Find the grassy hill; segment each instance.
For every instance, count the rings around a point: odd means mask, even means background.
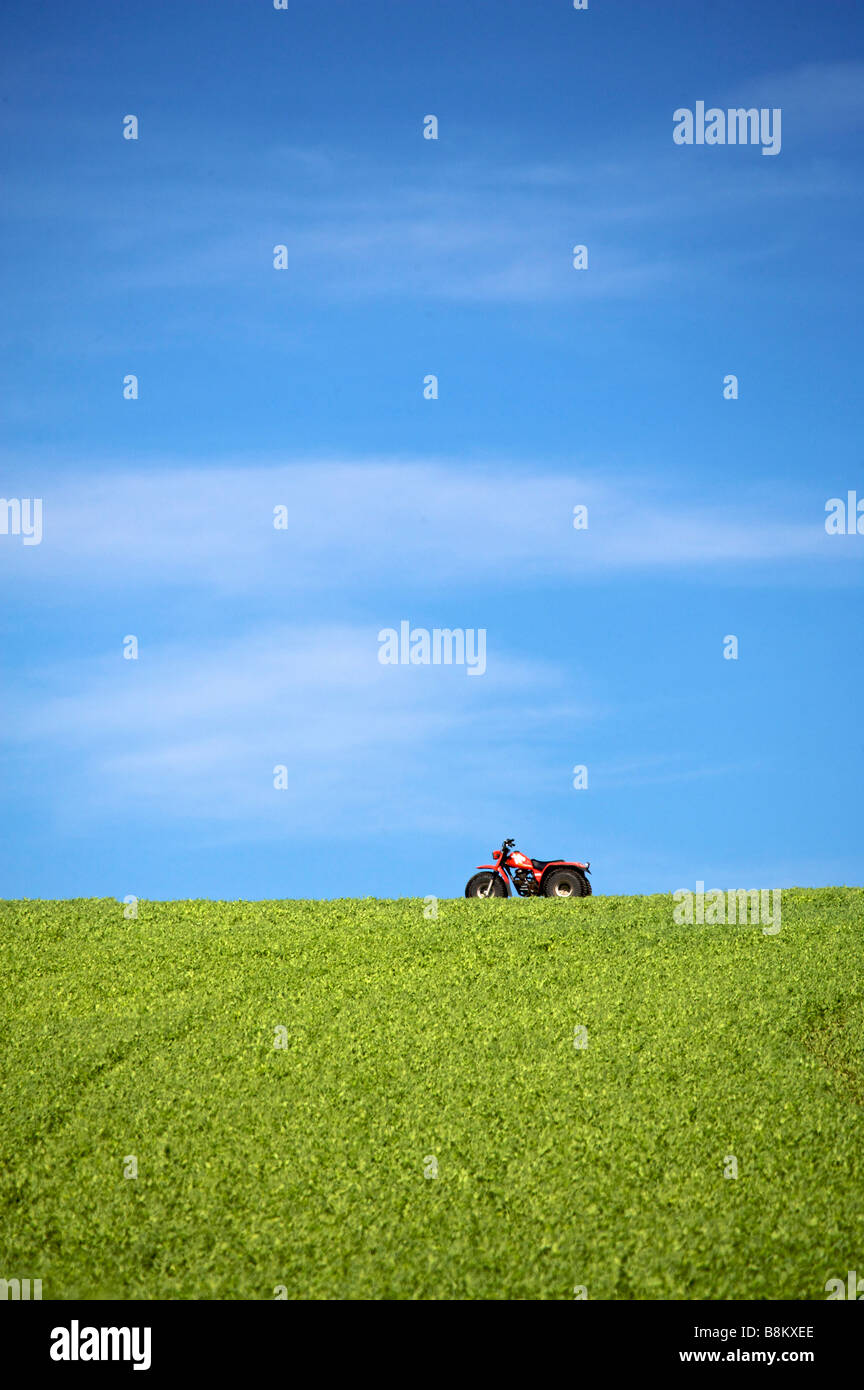
[[[415,1298],[568,1299],[583,1285],[590,1299],[825,1298],[825,1280],[864,1267],[864,889],[821,889],[784,892],[782,929],[773,936],[754,926],[676,926],[670,897],[521,901],[441,901],[432,920],[418,901],[140,903],[135,921],[112,899],[0,904],[3,1023],[0,1039],[0,1276],[42,1278],[43,1297],[196,1298]]]

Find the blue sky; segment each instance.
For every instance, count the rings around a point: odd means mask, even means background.
[[[591,859],[597,893],[861,882],[861,536],[826,536],[825,501],[864,488],[860,438],[861,140],[864,127],[864,21],[851,4],[606,2],[577,13],[566,0],[357,3],[209,0],[209,4],[13,3],[3,11],[3,497],[44,499],[42,543],[0,534],[3,664],[1,893],[5,896],[241,897],[454,895],[504,835],[535,856]],[[673,111],[707,105],[782,108],[782,151],[673,144]],[[406,620],[416,626],[487,630],[487,671],[378,663],[378,631]],[[573,245],[588,245],[588,270],[573,270]],[[121,138],[128,113],[139,116],[139,140]],[[123,660],[125,635],[138,636],[139,660]],[[126,374],[138,375],[139,399],[123,400]],[[723,399],[726,374],[739,376],[739,399]],[[573,790],[574,765],[588,766],[588,789]],[[438,141],[422,138],[427,114],[439,117]],[[738,661],[722,657],[727,634],[739,637]],[[588,506],[588,530],[572,529],[577,504]],[[428,373],[439,376],[439,399],[422,395]],[[288,247],[288,269],[272,267],[277,244]],[[277,505],[288,507],[288,530],[272,527]]]

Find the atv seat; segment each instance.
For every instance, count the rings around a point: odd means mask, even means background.
[[[542,871],[551,864],[560,863],[565,862],[560,859],[554,859],[551,861],[543,861],[532,859],[531,863],[534,869],[538,871]]]

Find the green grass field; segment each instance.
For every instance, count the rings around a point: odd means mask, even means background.
[[[757,927],[674,926],[669,897],[513,902],[441,900],[437,921],[424,918],[422,901],[140,903],[136,921],[114,900],[2,903],[2,1132],[0,1136],[0,1277],[42,1278],[46,1298],[273,1298],[281,1285],[289,1298],[571,1299],[578,1285],[593,1299],[824,1299],[826,1279],[864,1268],[864,889],[821,889],[784,892],[782,931],[772,937]],[[738,1178],[723,1178],[728,1156],[737,1158]]]

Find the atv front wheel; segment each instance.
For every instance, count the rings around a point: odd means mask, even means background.
[[[499,875],[485,872],[474,875],[465,888],[465,894],[466,898],[477,897],[503,897],[507,896],[505,888]]]
[[[542,890],[544,896],[551,897],[579,897],[591,895],[591,886],[587,879],[577,871],[566,868],[552,871],[544,878]]]

